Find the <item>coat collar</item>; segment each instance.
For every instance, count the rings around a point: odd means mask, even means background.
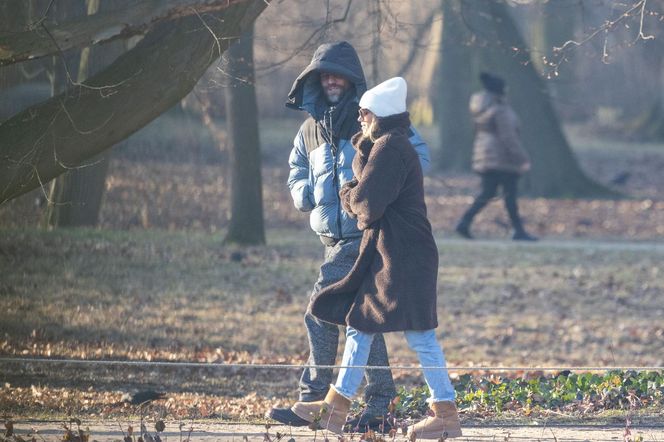
[[[386,133],[394,131],[406,132],[411,124],[408,111],[403,113],[391,115],[386,117],[378,117],[377,116],[373,134],[374,138],[378,138]]]
[[[411,124],[408,111],[403,113],[393,115],[386,117],[377,117],[374,129],[374,140],[390,132],[396,132],[404,134],[408,133]],[[361,131],[352,136],[351,142],[355,149],[363,154],[363,155],[368,156],[374,144],[369,138],[364,137]]]

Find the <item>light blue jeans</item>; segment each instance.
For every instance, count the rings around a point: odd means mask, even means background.
[[[430,367],[446,367],[446,361],[442,348],[436,340],[435,329],[423,331],[405,331],[404,334],[410,348],[416,352],[427,384],[431,395],[428,402],[455,401],[455,391],[452,385],[446,368],[426,368]],[[362,332],[351,327],[346,328],[346,342],[343,356],[342,365],[350,368],[340,368],[336,384],[332,386],[338,393],[349,399],[353,398],[359,388],[364,375],[364,368],[354,368],[358,366],[366,366],[374,334]]]

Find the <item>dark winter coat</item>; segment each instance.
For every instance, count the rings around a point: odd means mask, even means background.
[[[511,107],[505,102],[503,97],[487,91],[482,91],[472,95],[469,104],[469,108],[474,120],[476,133],[474,142],[472,164],[473,170],[479,173],[483,173],[491,170],[518,173],[523,173],[525,164],[529,162],[529,157],[521,145],[520,134],[520,122],[516,114]]]
[[[352,140],[357,153],[353,162],[353,169],[356,179],[343,187],[340,197],[345,211],[357,218],[358,227],[364,231],[359,256],[351,272],[342,280],[321,290],[310,303],[311,314],[324,321],[342,325],[349,325],[361,331],[373,333],[410,330],[427,330],[437,327],[436,297],[438,253],[427,216],[424,198],[422,170],[416,153],[407,137],[410,122],[408,112],[379,119],[374,135],[378,138],[374,143],[357,133]]]
[[[310,63],[296,79],[288,95],[287,107],[306,111],[310,116],[301,126],[295,138],[289,158],[290,170],[288,184],[295,207],[301,211],[310,212],[310,226],[320,236],[336,239],[358,238],[362,235],[355,220],[342,210],[338,195],[342,186],[353,178],[352,164],[355,152],[350,139],[360,128],[357,118],[357,102],[366,89],[366,82],[360,61],[354,48],[347,41],[320,45]],[[331,107],[327,104],[320,82],[320,71],[342,75],[350,81],[351,87],[341,105]],[[429,161],[428,147],[412,127],[408,135],[419,155],[423,167],[428,167]],[[331,124],[324,124],[331,119]],[[331,132],[330,136],[324,132]]]

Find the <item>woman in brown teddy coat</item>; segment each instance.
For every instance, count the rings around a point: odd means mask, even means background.
[[[431,393],[430,405],[435,415],[408,428],[412,437],[434,439],[462,436],[455,403],[455,392],[448,375],[444,354],[436,339],[437,315],[436,311],[438,252],[427,216],[424,198],[422,170],[416,153],[408,140],[410,122],[406,107],[406,83],[401,77],[395,77],[366,92],[360,100],[360,122],[363,130],[351,139],[357,152],[353,162],[354,180],[344,185],[340,192],[343,209],[358,220],[358,227],[364,231],[359,256],[352,270],[344,279],[320,291],[310,305],[312,314],[323,321],[347,326],[342,369],[324,401],[309,403],[297,402],[291,410],[300,417],[337,433],[342,433],[351,402],[360,385],[374,334],[396,331],[403,331],[409,345],[417,354]]]

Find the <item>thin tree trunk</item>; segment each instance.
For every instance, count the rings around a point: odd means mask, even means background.
[[[261,166],[257,103],[256,99],[254,67],[253,60],[253,27],[241,36],[239,40],[231,45],[227,53],[229,84],[225,93],[230,160],[230,194],[231,198],[229,226],[225,241],[244,244],[265,244],[265,237],[263,219]]]
[[[648,47],[647,51],[649,54],[649,64],[652,68],[652,72],[656,72],[655,78],[657,86],[653,94],[653,101],[646,109],[643,113],[631,121],[627,126],[627,130],[634,139],[644,142],[660,142],[664,140],[664,45],[658,41],[651,41],[645,43]]]
[[[443,25],[440,49],[440,61],[438,97],[438,118],[441,144],[440,155],[434,159],[439,168],[447,170],[469,170],[471,161],[473,134],[473,130],[468,109],[468,101],[471,94],[472,82],[472,53],[467,45],[469,40],[469,34],[463,22],[461,14],[461,4],[459,0],[442,0],[443,16]]]
[[[74,168],[54,180],[51,189],[51,194],[47,209],[47,226],[53,228],[60,227],[92,227],[97,225],[102,199],[104,193],[107,173],[109,164],[109,153],[104,153],[94,160],[87,166]],[[77,81],[81,83],[87,78],[90,65],[91,47],[86,47],[81,52]],[[99,0],[87,0],[87,14],[92,15],[97,13],[99,9]]]
[[[371,80],[374,86],[379,82],[380,76],[381,43],[381,34],[380,36],[382,19],[380,0],[372,0],[370,6],[372,11],[371,16],[374,22],[374,26],[372,34],[371,59]]]

